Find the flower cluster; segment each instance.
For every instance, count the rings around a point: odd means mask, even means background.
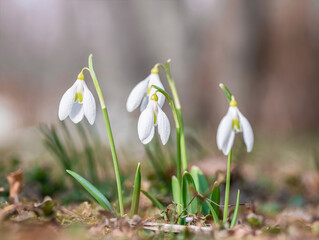
[[[141,114],[138,121],[138,134],[139,138],[143,144],[147,144],[152,140],[155,133],[155,127],[158,126],[158,132],[164,146],[167,142],[170,134],[170,124],[166,115],[161,109],[165,101],[165,96],[152,87],[154,85],[164,90],[163,84],[161,83],[157,66],[153,67],[149,76],[134,87],[129,96],[126,105],[127,111],[132,112],[140,106]],[[80,122],[85,115],[91,125],[94,124],[96,116],[96,104],[93,96],[86,84],[84,80],[83,69],[78,76],[76,81],[64,94],[60,102],[58,115],[60,120],[64,120],[69,116],[74,123]],[[217,147],[226,155],[228,155],[233,145],[236,133],[242,132],[248,153],[252,150],[254,141],[254,135],[250,124],[239,110],[234,96],[231,96],[228,112],[222,119],[217,130]]]
[[[138,132],[139,138],[143,144],[147,144],[152,140],[155,133],[155,127],[158,126],[158,132],[160,136],[163,146],[167,143],[170,133],[170,124],[168,119],[165,113],[161,109],[165,101],[165,96],[152,87],[154,85],[163,89],[164,90],[163,84],[160,81],[158,68],[154,67],[151,71],[150,75],[145,79],[137,84],[133,89],[130,94],[127,101],[126,107],[128,112],[132,112],[140,105],[141,114],[138,121]]]

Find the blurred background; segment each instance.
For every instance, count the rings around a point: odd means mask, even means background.
[[[251,121],[255,134],[255,148],[251,154],[246,154],[243,143],[238,139],[237,161],[242,160],[241,174],[245,180],[253,182],[262,178],[266,186],[271,178],[279,180],[284,176],[288,183],[295,186],[296,181],[304,184],[302,189],[311,186],[308,194],[319,191],[319,182],[316,167],[318,163],[319,129],[318,93],[319,85],[319,2],[315,0],[293,1],[288,0],[274,1],[220,1],[214,0],[156,1],[144,0],[124,1],[114,1],[13,0],[0,2],[0,163],[3,169],[0,177],[4,179],[6,172],[21,167],[28,170],[33,166],[47,166],[50,170],[55,164],[54,157],[43,143],[48,135],[42,134],[39,126],[55,126],[58,131],[62,128],[57,116],[59,102],[64,92],[72,85],[81,69],[87,65],[87,58],[92,52],[95,69],[105,97],[117,146],[121,156],[124,170],[147,156],[139,140],[136,129],[139,112],[127,113],[125,106],[127,98],[132,88],[147,76],[155,63],[172,59],[171,69],[180,97],[189,147],[188,152],[192,161],[206,169],[214,168],[216,159],[226,162],[216,146],[215,136],[219,121],[227,111],[228,103],[218,85],[221,81],[227,85],[238,101],[241,112]],[[104,122],[99,106],[95,127],[90,127],[85,119],[83,123],[86,132],[98,132],[102,145],[107,146]],[[78,132],[69,119],[65,121],[72,135]],[[88,86],[97,98],[89,75],[85,73]],[[160,75],[165,88],[170,89],[162,71]],[[170,108],[166,102],[164,109],[172,121]],[[173,126],[171,142],[175,142]],[[310,175],[315,177],[304,180]]]

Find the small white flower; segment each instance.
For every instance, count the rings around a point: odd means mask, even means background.
[[[254,137],[252,129],[250,124],[246,118],[242,114],[237,107],[237,103],[232,95],[229,109],[227,113],[223,118],[220,123],[217,132],[217,145],[220,151],[221,149],[225,155],[228,155],[233,145],[235,137],[235,133],[243,132],[243,136],[248,152],[252,150],[254,142]]]
[[[160,80],[157,67],[154,67],[151,71],[150,75],[142,81],[137,84],[133,89],[130,94],[127,101],[126,107],[128,112],[131,112],[135,110],[141,104],[140,109],[141,113],[146,108],[150,100],[150,96],[151,96],[155,93],[156,89],[155,89],[150,86],[154,85],[164,89],[163,85]],[[162,107],[165,101],[165,97],[162,93],[158,93],[158,103],[160,107]]]
[[[156,93],[152,95],[148,104],[144,111],[142,111],[138,121],[138,132],[139,138],[143,144],[145,144],[149,143],[152,139],[154,135],[155,131],[155,127],[158,126],[158,132],[160,136],[163,145],[165,145],[167,142],[169,138],[170,132],[170,124],[168,119],[166,115],[162,110],[158,102],[159,98]]]
[[[192,217],[186,217],[185,220],[186,223],[189,223],[193,221],[195,219]]]
[[[95,121],[96,115],[96,105],[95,100],[91,92],[88,88],[84,80],[84,76],[82,72],[78,76],[78,77],[74,84],[66,91],[62,97],[59,105],[59,109],[58,116],[61,121],[65,119],[69,116],[71,120],[75,123],[77,123],[81,121],[85,115],[87,119],[92,126]]]

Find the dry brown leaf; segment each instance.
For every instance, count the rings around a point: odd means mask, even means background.
[[[7,217],[11,215],[16,211],[17,207],[17,206],[12,204],[12,205],[7,206],[0,210],[0,222],[7,218]]]
[[[9,186],[10,198],[9,196],[10,201],[16,204],[20,201],[19,200],[18,197],[23,187],[23,172],[21,169],[17,171],[7,174],[7,176],[6,177],[9,184]]]

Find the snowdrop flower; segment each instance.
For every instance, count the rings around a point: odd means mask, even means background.
[[[153,67],[149,76],[145,79],[136,85],[131,92],[128,98],[126,106],[128,112],[131,112],[135,110],[141,103],[140,110],[141,112],[145,110],[146,106],[147,107],[150,100],[150,96],[152,96],[155,92],[157,90],[151,87],[153,85],[160,87],[164,90],[163,84],[161,82],[159,76],[159,71],[157,66],[154,67]],[[161,108],[163,105],[165,100],[165,96],[163,94],[159,93],[158,94],[158,104]]]
[[[95,121],[96,115],[96,105],[95,100],[91,92],[88,88],[84,80],[83,69],[78,76],[74,84],[66,91],[62,97],[59,105],[59,109],[58,116],[61,121],[65,119],[69,116],[71,120],[75,123],[77,123],[81,121],[85,115],[87,119],[92,126]]]
[[[160,136],[163,145],[165,145],[167,142],[169,138],[170,132],[170,124],[168,119],[166,115],[162,110],[159,104],[159,98],[155,92],[151,97],[149,102],[147,106],[144,111],[143,110],[141,114],[138,121],[138,132],[139,138],[143,144],[145,144],[149,143],[152,139],[154,135],[155,131],[155,127],[158,126],[158,132]]]
[[[235,133],[243,132],[243,136],[248,152],[252,151],[254,141],[254,137],[252,129],[250,124],[246,118],[242,114],[237,107],[237,103],[233,95],[230,104],[229,109],[227,113],[223,118],[220,123],[217,132],[217,143],[219,150],[222,150],[225,155],[228,155],[233,145],[235,137]]]

